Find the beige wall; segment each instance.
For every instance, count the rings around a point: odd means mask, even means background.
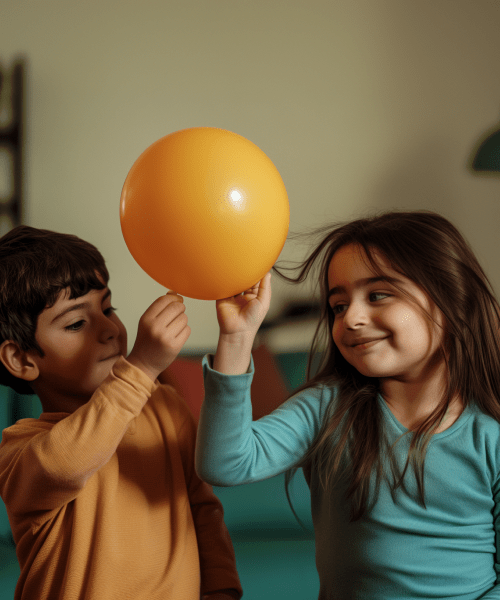
[[[27,129],[27,224],[74,233],[97,245],[108,260],[114,300],[134,342],[137,319],[163,289],[141,271],[129,254],[121,235],[118,213],[121,186],[132,163],[147,146],[165,134],[190,126],[215,126],[235,131],[259,145],[277,165],[289,192],[292,230],[388,208],[433,208],[454,221],[468,237],[496,287],[500,292],[500,268],[498,260],[500,219],[500,178],[478,177],[466,169],[469,156],[478,138],[500,120],[500,3],[494,0],[140,0],[87,0],[83,3],[69,0],[0,0],[0,60],[5,64],[22,52],[29,58]],[[186,300],[192,331],[188,350],[212,349],[218,339],[214,302]],[[276,284],[273,311],[291,290]],[[282,257],[298,257],[298,251],[287,242]]]

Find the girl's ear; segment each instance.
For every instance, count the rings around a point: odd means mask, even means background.
[[[11,340],[5,340],[0,346],[0,360],[6,368],[14,377],[27,381],[33,381],[38,378],[39,374],[38,366],[29,352],[21,350],[18,344]]]

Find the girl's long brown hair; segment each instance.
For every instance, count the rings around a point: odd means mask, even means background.
[[[499,341],[500,309],[488,279],[463,236],[446,218],[429,211],[389,212],[315,230],[322,240],[301,264],[293,267],[278,266],[273,269],[287,281],[297,283],[305,280],[313,267],[320,270],[321,316],[312,342],[307,373],[307,381],[299,390],[321,385],[335,386],[338,391],[335,402],[328,407],[324,422],[315,441],[304,458],[286,477],[287,487],[294,472],[302,466],[306,474],[314,470],[324,489],[328,491],[341,477],[348,477],[347,497],[351,508],[351,520],[358,520],[369,510],[376,498],[381,481],[387,477],[394,498],[397,487],[407,490],[403,479],[410,466],[414,472],[420,501],[425,505],[424,480],[424,464],[427,445],[433,433],[445,415],[451,400],[459,395],[465,406],[472,401],[484,412],[500,422],[500,345]],[[385,440],[377,396],[380,392],[378,380],[361,374],[344,359],[334,343],[331,334],[334,318],[328,303],[328,267],[333,256],[341,247],[352,244],[362,248],[376,273],[382,274],[374,255],[374,250],[384,255],[393,269],[411,280],[427,293],[445,317],[445,345],[442,349],[448,368],[447,387],[436,409],[414,429],[405,466],[402,471],[398,466],[392,449]],[[312,361],[322,351],[322,361],[316,373],[312,376]],[[383,454],[387,458],[392,477],[383,469]],[[375,474],[375,488],[370,487],[371,474]],[[284,274],[288,271],[299,272],[294,278]]]

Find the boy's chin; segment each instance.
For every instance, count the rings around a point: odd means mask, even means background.
[[[99,386],[103,383],[112,371],[114,365],[119,359],[123,355],[119,354],[108,358],[104,360],[99,361],[100,370],[99,371],[98,379],[93,381],[95,386],[94,393]]]
[[[102,368],[104,373],[103,380],[108,376],[112,369],[115,363],[122,357],[121,353],[109,357],[100,361],[99,364]]]
[[[115,354],[103,359],[98,362],[105,364],[109,364],[111,368],[118,359],[122,357],[123,354],[120,352],[116,354]]]

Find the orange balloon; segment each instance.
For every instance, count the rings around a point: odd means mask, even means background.
[[[235,133],[218,128],[200,127],[177,131],[158,140],[145,150],[134,163],[124,183],[120,204],[120,217],[123,236],[130,252],[141,268],[160,284],[188,297],[199,299],[214,300],[233,296],[251,287],[269,271],[280,254],[286,239],[289,223],[289,203],[284,183],[275,166],[263,151],[247,139]]]

